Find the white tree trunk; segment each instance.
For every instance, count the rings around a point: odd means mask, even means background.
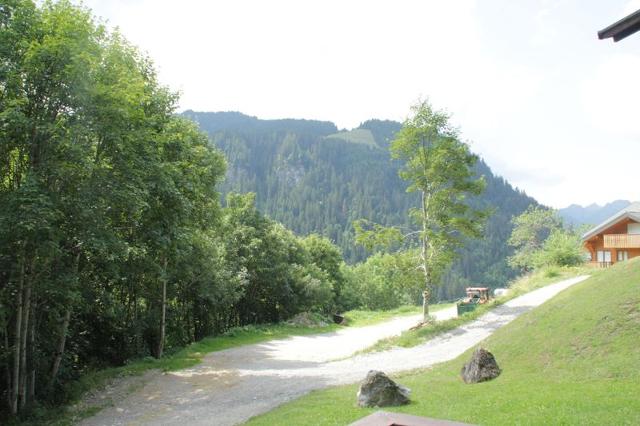
[[[22,409],[26,406],[27,400],[27,354],[28,328],[30,318],[32,285],[31,280],[27,280],[27,284],[25,288],[24,305],[22,309],[23,318],[22,321],[21,346],[20,353],[21,358],[20,365],[19,396],[20,409]]]
[[[427,232],[428,218],[427,205],[428,201],[424,191],[421,191],[422,222],[421,249],[421,268],[423,271],[424,278],[423,305],[423,322],[427,322],[429,317],[430,286],[430,278],[429,267],[427,257],[427,248],[428,244],[426,232]]]
[[[162,281],[162,293],[161,310],[161,314],[160,333],[157,351],[157,358],[161,358],[163,353],[165,337],[166,310],[166,304],[167,282],[167,259],[165,256],[163,263],[163,271],[164,275]]]
[[[23,298],[25,266],[25,260],[23,255],[21,264],[21,268],[19,276],[19,287],[16,296],[16,314],[14,334],[14,353],[12,377],[12,386],[11,393],[10,410],[13,415],[17,414],[18,410],[18,398],[20,379],[20,356],[22,329],[22,318]]]

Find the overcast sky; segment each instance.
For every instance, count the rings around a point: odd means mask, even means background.
[[[617,199],[640,200],[640,32],[618,43],[598,40],[596,32],[640,7],[640,0],[510,0],[322,1],[88,0],[83,3],[154,58],[162,82],[182,92],[180,108],[207,111],[237,111],[263,118],[307,118],[333,121],[341,128],[353,128],[369,118],[403,120],[416,99],[427,96],[438,109],[446,109],[474,151],[480,154],[494,171],[545,204],[558,208],[572,204],[603,203]]]

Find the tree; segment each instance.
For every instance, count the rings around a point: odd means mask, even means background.
[[[317,234],[312,234],[302,240],[302,245],[309,254],[310,260],[313,264],[326,274],[331,285],[333,298],[331,309],[332,307],[340,311],[344,308],[341,302],[342,290],[345,280],[341,267],[344,262],[340,250],[328,239]]]
[[[545,241],[553,231],[562,229],[562,221],[555,211],[544,207],[532,205],[528,207],[526,211],[512,220],[514,227],[511,235],[508,241],[509,245],[515,248],[515,252],[509,259],[509,264],[522,270],[527,271],[533,269],[536,265],[536,261],[537,252],[542,248]]]
[[[544,243],[542,248],[536,252],[534,258],[536,267],[551,266],[575,266],[584,263],[585,259],[585,252],[580,235],[570,230],[558,229],[554,229]]]
[[[449,116],[444,112],[434,110],[427,101],[420,101],[411,108],[412,114],[404,123],[402,128],[390,147],[392,157],[404,162],[399,175],[410,183],[407,192],[418,192],[420,196],[420,206],[409,213],[419,227],[420,261],[419,266],[423,273],[424,286],[423,299],[423,312],[424,320],[428,320],[428,307],[433,287],[439,280],[442,274],[455,258],[456,252],[466,237],[479,237],[487,214],[485,211],[471,208],[467,202],[467,197],[480,195],[485,186],[483,177],[476,177],[473,168],[479,157],[471,153],[467,144],[459,140],[457,131],[449,124]]]

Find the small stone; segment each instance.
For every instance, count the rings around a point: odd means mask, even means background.
[[[487,350],[482,348],[478,348],[474,352],[469,362],[463,366],[461,373],[462,379],[468,384],[492,380],[500,375],[501,371],[492,353]]]
[[[358,405],[361,407],[378,407],[403,405],[409,403],[409,398],[410,390],[403,386],[397,384],[384,373],[379,371],[371,370],[361,384],[357,396]]]

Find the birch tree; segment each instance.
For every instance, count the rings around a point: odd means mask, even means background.
[[[392,157],[403,162],[399,175],[409,182],[407,192],[418,192],[420,196],[419,206],[411,210],[410,214],[418,228],[420,255],[419,267],[422,271],[424,281],[423,304],[423,317],[427,322],[433,286],[438,282],[441,275],[455,258],[456,250],[467,237],[480,237],[483,224],[487,214],[483,211],[471,208],[467,202],[469,197],[477,196],[484,190],[485,184],[483,178],[475,177],[474,166],[479,157],[470,152],[468,145],[459,139],[457,130],[449,124],[449,117],[447,113],[435,110],[427,101],[420,101],[411,108],[411,115],[405,122],[390,147]]]

